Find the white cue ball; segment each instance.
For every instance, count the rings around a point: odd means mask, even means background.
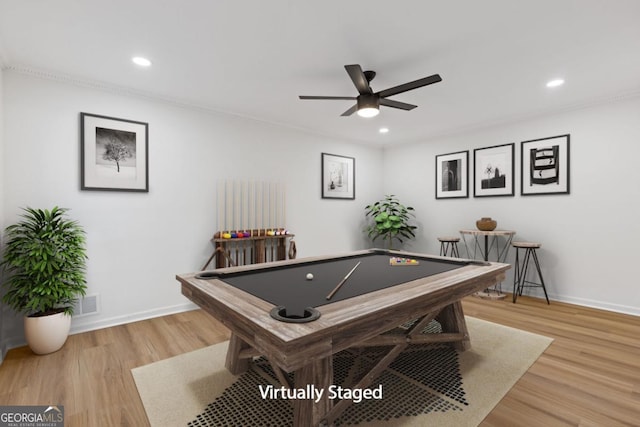
[[[314,277],[312,273],[308,273],[306,276],[306,279],[309,280],[313,280]]]

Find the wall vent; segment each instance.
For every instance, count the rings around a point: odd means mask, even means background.
[[[99,306],[98,295],[97,294],[93,295],[88,295],[84,297],[77,300],[74,306],[74,317],[82,316],[91,314],[95,314],[99,312]]]

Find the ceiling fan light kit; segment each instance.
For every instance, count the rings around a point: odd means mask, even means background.
[[[350,116],[355,112],[362,117],[373,117],[378,114],[380,105],[408,111],[418,106],[388,99],[388,97],[442,81],[441,77],[437,74],[380,91],[374,93],[369,84],[377,74],[373,71],[363,71],[360,65],[354,64],[344,66],[359,93],[358,97],[332,96],[299,96],[300,99],[307,100],[356,100],[356,104],[342,114],[342,116]]]
[[[379,113],[379,104],[380,106],[379,98],[373,95],[362,95],[357,98],[357,113],[359,116],[367,118],[377,116]]]

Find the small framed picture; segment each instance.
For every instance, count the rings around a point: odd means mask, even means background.
[[[468,163],[469,151],[462,151],[460,152],[451,153],[436,156],[436,199],[461,198],[466,198],[469,196],[468,187]]]
[[[322,198],[329,199],[355,199],[355,158],[325,153],[321,153],[321,165],[322,175],[321,179],[322,185]]]
[[[521,142],[521,195],[569,194],[570,190],[570,134],[557,136]]]
[[[81,190],[126,191],[149,192],[148,176],[148,123],[84,113],[81,114]]]
[[[474,197],[514,196],[514,177],[515,173],[514,169],[515,143],[506,144],[476,149],[474,151]]]

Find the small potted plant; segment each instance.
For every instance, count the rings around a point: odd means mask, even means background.
[[[373,223],[366,227],[369,237],[374,241],[381,236],[387,243],[390,250],[393,244],[393,240],[396,239],[403,244],[403,238],[410,239],[415,238],[415,231],[418,227],[409,224],[411,217],[415,217],[413,207],[406,207],[399,202],[394,195],[386,195],[384,199],[374,203],[365,207],[366,212],[365,216],[372,219]]]
[[[7,276],[3,286],[8,289],[2,300],[17,312],[25,314],[25,339],[35,354],[47,354],[58,350],[64,345],[69,333],[74,303],[78,297],[86,294],[85,266],[86,262],[85,233],[78,223],[66,218],[66,209],[55,207],[49,210],[25,208],[20,221],[6,228],[6,243],[2,264]]]

